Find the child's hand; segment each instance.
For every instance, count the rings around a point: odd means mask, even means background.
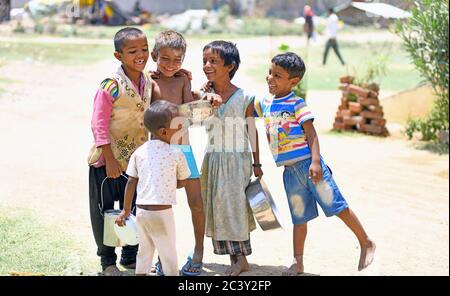
[[[174,74],[174,76],[185,76],[190,80],[192,80],[192,72],[188,70],[184,69],[180,69],[179,71]]]
[[[185,187],[187,183],[187,180],[177,180],[177,189]]]
[[[258,177],[256,178],[261,179],[263,175],[263,172],[261,168],[259,167],[254,167],[253,170],[255,177]]]
[[[106,169],[107,177],[112,178],[117,178],[121,176],[122,172],[122,170],[118,161],[114,158],[111,158],[113,159],[106,160]]]
[[[313,184],[317,184],[322,178],[322,169],[320,163],[321,162],[312,162],[309,169],[309,179],[312,179]]]
[[[219,107],[222,103],[222,99],[220,95],[211,93],[206,93],[206,95],[205,99],[211,102],[211,105],[214,107]]]
[[[154,71],[150,70],[149,73],[152,79],[159,79],[161,74],[162,73],[158,70]]]
[[[214,88],[213,90],[213,82],[209,81],[205,83],[201,88],[201,90],[208,93],[213,92]]]
[[[129,217],[130,213],[130,211],[126,211],[124,208],[124,211],[123,209],[117,218],[116,218],[115,222],[118,226],[122,227],[125,226],[125,220]]]

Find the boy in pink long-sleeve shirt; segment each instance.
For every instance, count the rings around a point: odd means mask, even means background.
[[[114,39],[115,51],[114,55],[122,64],[117,71],[101,83],[94,100],[94,110],[91,125],[95,143],[90,152],[88,160],[89,166],[89,189],[91,222],[97,247],[97,254],[101,259],[103,274],[108,275],[122,275],[121,271],[116,266],[116,255],[114,246],[107,246],[103,244],[104,226],[103,214],[107,210],[114,209],[114,201],[119,201],[120,208],[122,208],[126,182],[127,182],[125,172],[131,155],[137,148],[148,140],[148,132],[143,124],[144,112],[150,104],[153,88],[153,80],[144,71],[149,55],[147,39],[143,32],[135,28],[124,28],[116,33]],[[137,250],[139,246],[124,246],[122,250],[120,264],[126,268],[135,268]]]

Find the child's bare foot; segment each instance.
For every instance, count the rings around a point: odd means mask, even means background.
[[[231,270],[233,266],[237,261],[237,259],[236,255],[230,255],[230,266],[226,269],[225,274],[228,275],[231,273]]]
[[[282,272],[282,275],[285,276],[295,276],[304,272],[303,259],[303,255],[296,255],[298,256],[294,256],[294,261],[293,263],[286,271]]]
[[[249,270],[249,265],[244,255],[237,255],[236,258],[236,262],[230,266],[230,267],[228,270],[227,275],[232,276],[237,276],[241,274],[243,272],[245,272]]]
[[[360,271],[364,269],[371,264],[374,258],[374,255],[376,247],[375,243],[369,239],[368,239],[366,244],[365,245],[361,245],[361,251],[359,263],[358,267],[358,271]]]

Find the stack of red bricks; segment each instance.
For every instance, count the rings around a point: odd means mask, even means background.
[[[342,94],[341,103],[338,108],[333,126],[334,130],[354,130],[369,134],[381,136],[388,136],[388,131],[386,128],[386,121],[383,116],[383,109],[378,99],[379,89],[378,85],[372,84],[362,87],[353,84],[354,77],[350,76],[340,77],[340,85],[339,89],[343,92]]]

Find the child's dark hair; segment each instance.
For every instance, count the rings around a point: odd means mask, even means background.
[[[306,70],[305,64],[304,63],[302,59],[296,54],[292,52],[289,52],[285,53],[279,54],[273,57],[271,62],[276,65],[281,67],[286,70],[289,74],[289,79],[297,77],[301,79],[302,79]]]
[[[203,51],[210,49],[214,52],[219,54],[224,61],[225,66],[233,64],[234,66],[233,70],[228,74],[231,80],[234,76],[239,67],[240,61],[239,51],[234,43],[221,40],[217,40],[219,41],[214,41],[206,45],[203,49]]]
[[[114,41],[115,51],[119,52],[123,49],[124,45],[129,39],[144,36],[145,38],[145,34],[139,29],[131,27],[127,27],[120,30],[116,33],[114,37]]]
[[[163,100],[158,100],[150,105],[148,109],[144,112],[144,125],[150,132],[154,134],[158,129],[163,128],[169,128],[171,123],[172,119],[178,115],[178,106],[170,102]]]
[[[167,31],[160,32],[155,38],[155,42],[153,50],[152,50],[154,54],[158,55],[160,49],[163,48],[180,49],[183,51],[183,55],[186,51],[186,42],[183,36],[179,33],[175,31],[171,30],[167,30]]]

